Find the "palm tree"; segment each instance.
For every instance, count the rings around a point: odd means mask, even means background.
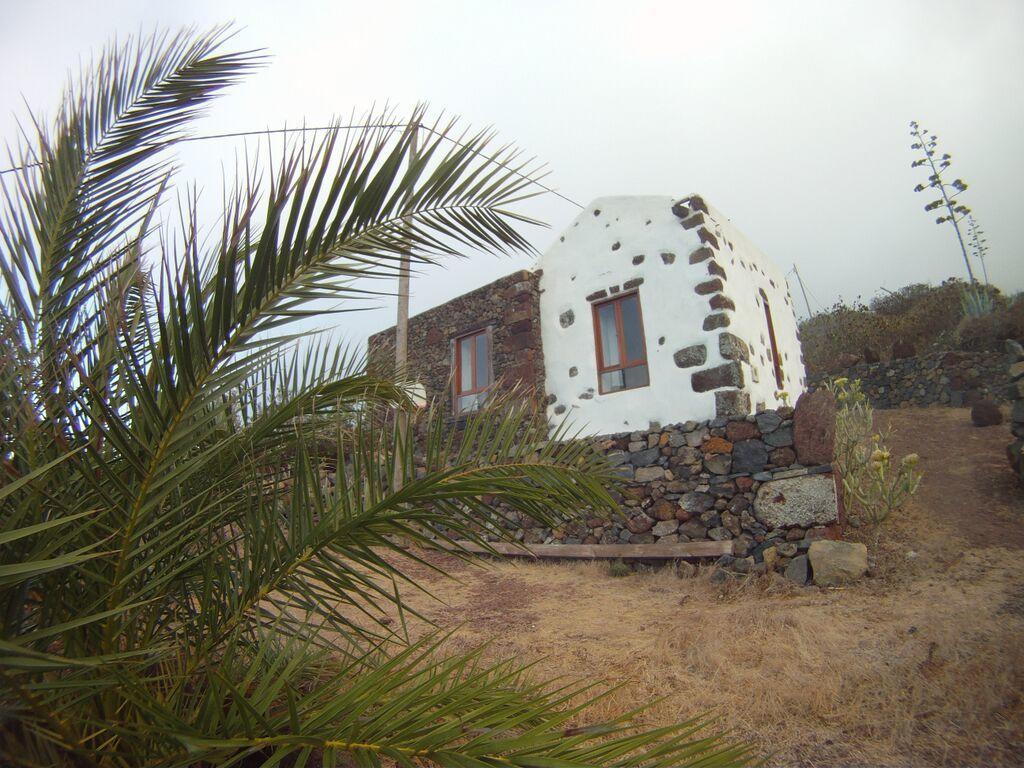
[[[491,150],[491,133],[462,134],[451,143],[452,123],[438,127],[410,164],[411,131],[385,113],[357,132],[334,131],[285,155],[264,188],[253,171],[227,195],[215,237],[201,234],[194,199],[183,205],[177,230],[163,224],[158,210],[172,183],[167,150],[210,99],[260,63],[258,52],[225,52],[226,30],[158,36],[110,49],[67,93],[52,126],[36,122],[2,184],[0,337],[0,612],[0,752],[4,763],[45,766],[333,765],[341,757],[351,763],[469,767],[734,765],[746,762],[748,751],[687,723],[643,732],[629,720],[589,723],[590,686],[531,682],[518,663],[449,653],[438,634],[414,641],[379,617],[390,607],[407,616],[399,585],[415,585],[403,570],[425,549],[465,540],[483,544],[482,527],[498,530],[508,509],[549,526],[585,510],[609,510],[608,471],[576,441],[546,438],[527,406],[509,401],[472,419],[459,442],[446,435],[440,413],[423,414],[417,445],[396,438],[393,413],[409,404],[405,385],[364,374],[359,362],[316,342],[294,350],[302,325],[326,299],[350,310],[371,294],[366,280],[395,277],[404,253],[420,264],[470,247],[505,253],[530,247],[515,227],[529,220],[515,210],[532,185],[511,148]],[[335,467],[333,484],[323,480],[324,465]]]

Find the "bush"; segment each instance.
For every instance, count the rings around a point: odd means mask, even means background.
[[[896,462],[885,444],[889,434],[873,432],[873,409],[861,390],[860,381],[838,378],[826,385],[837,401],[836,440],[836,464],[841,472],[845,507],[849,510],[856,509],[861,517],[869,523],[878,524],[900,509],[919,487],[922,475],[915,469],[919,457],[912,452]]]
[[[614,578],[626,577],[632,574],[632,568],[621,559],[617,559],[608,563],[608,575]]]

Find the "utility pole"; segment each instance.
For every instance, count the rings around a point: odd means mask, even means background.
[[[408,370],[408,333],[411,257],[411,239],[403,250],[400,262],[397,303],[395,373],[406,377]],[[396,452],[394,466],[394,485],[396,491],[403,485],[403,455],[407,447],[409,419],[408,411],[403,408],[396,410]],[[417,161],[419,121],[415,120],[410,127],[411,132],[409,163],[413,165]],[[414,185],[410,185],[406,200],[410,201]],[[411,229],[411,224],[407,223],[407,231]]]
[[[801,276],[795,263],[793,264],[793,271],[797,278],[804,299],[808,317],[812,316],[805,287]]]

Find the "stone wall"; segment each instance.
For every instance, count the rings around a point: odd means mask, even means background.
[[[544,395],[544,366],[540,332],[538,284],[540,273],[520,270],[413,317],[409,320],[409,368],[411,376],[425,386],[428,400],[438,399],[449,413],[453,413],[452,392],[452,346],[455,338],[490,327],[492,346],[492,371],[497,387],[510,387],[519,383],[533,391],[540,402]],[[369,337],[368,352],[370,371],[393,371],[395,329],[393,327]]]
[[[1024,348],[1017,342],[1008,342],[1009,374],[1010,383],[1008,393],[1012,403],[1010,419],[1012,433],[1014,440],[1007,447],[1007,454],[1011,467],[1018,477],[1022,486],[1024,486]]]
[[[937,405],[956,407],[968,406],[986,397],[998,402],[1007,402],[1006,373],[1006,356],[1000,352],[972,352],[948,351],[874,363],[861,363],[831,374],[813,374],[808,377],[809,388],[820,388],[831,378],[845,377],[852,380],[859,379],[872,405],[880,409]]]
[[[610,518],[592,517],[558,529],[540,528],[514,517],[507,523],[517,539],[529,544],[665,544],[690,541],[729,540],[733,542],[732,568],[754,572],[776,568],[803,582],[807,577],[806,551],[814,540],[838,537],[842,519],[835,477],[832,469],[835,410],[830,394],[821,392],[802,395],[796,408],[782,408],[744,417],[677,424],[591,439],[594,446],[615,466],[624,483],[612,493],[620,507]]]

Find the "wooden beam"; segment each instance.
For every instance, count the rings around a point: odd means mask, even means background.
[[[722,541],[700,541],[669,544],[525,544],[518,545],[501,542],[488,543],[492,551],[502,555],[534,558],[587,559],[663,559],[667,560],[706,557],[718,557],[724,554],[733,554],[732,541]],[[462,539],[457,544],[460,549],[477,554],[492,554],[484,547]],[[444,549],[452,550],[457,548],[439,541],[438,545]]]

